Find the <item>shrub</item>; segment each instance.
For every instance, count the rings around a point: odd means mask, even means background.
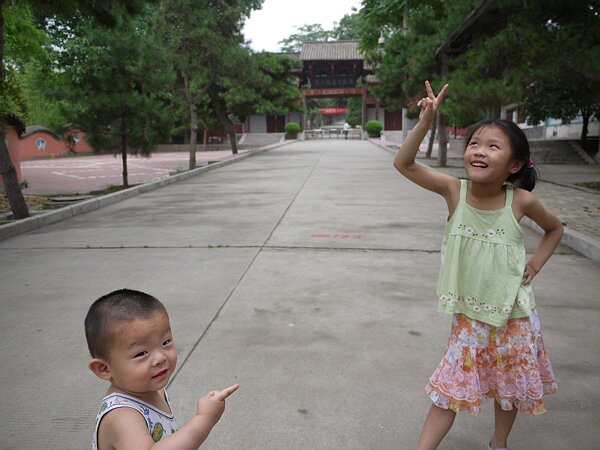
[[[376,120],[371,120],[366,123],[365,128],[365,129],[370,137],[372,138],[376,137],[380,137],[381,132],[383,128],[383,127],[382,123]]]
[[[352,117],[348,117],[347,122],[351,127],[352,128],[354,128],[360,124],[360,118]]]
[[[287,123],[286,123],[284,128],[287,133],[292,134],[297,134],[299,131],[300,133],[301,128],[299,124],[295,122],[289,122]]]

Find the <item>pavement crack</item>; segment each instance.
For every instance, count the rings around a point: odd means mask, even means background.
[[[194,344],[191,350],[189,351],[184,360],[173,375],[169,382],[169,386],[175,381],[178,375],[197,348],[212,326],[216,321],[224,308],[239,286],[254,263],[260,253],[259,249],[256,253],[233,287],[204,330]]]

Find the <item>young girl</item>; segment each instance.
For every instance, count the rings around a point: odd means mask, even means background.
[[[450,338],[445,356],[430,379],[425,390],[433,402],[419,439],[418,450],[435,449],[450,429],[458,411],[464,410],[473,415],[477,414],[483,398],[495,398],[495,430],[489,443],[489,449],[506,449],[508,437],[518,412],[540,414],[546,411],[542,397],[557,390],[551,365],[544,346],[530,283],[553,253],[562,236],[562,225],[558,218],[547,210],[531,192],[536,178],[526,136],[513,122],[502,120],[485,121],[475,125],[467,138],[463,163],[469,180],[461,180],[433,170],[415,161],[416,155],[448,90],[448,84],[436,96],[426,81],[427,97],[420,100],[420,120],[400,147],[394,160],[394,167],[413,182],[444,197],[449,211],[442,248],[442,265],[437,291],[439,298],[438,311],[453,314]],[[545,231],[537,250],[527,262],[519,220],[524,216],[529,217]]]

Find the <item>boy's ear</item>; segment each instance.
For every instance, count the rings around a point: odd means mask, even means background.
[[[111,373],[109,368],[106,362],[99,358],[94,358],[89,361],[88,366],[91,371],[98,377],[104,380],[110,381],[111,377]]]
[[[510,173],[513,174],[517,173],[523,167],[524,163],[525,162],[521,160],[518,160],[514,161],[510,170]]]

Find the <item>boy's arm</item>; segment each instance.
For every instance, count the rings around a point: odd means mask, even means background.
[[[139,412],[130,408],[119,408],[107,413],[102,420],[98,434],[99,450],[113,449],[118,450],[197,450],[206,439],[212,429],[219,420],[225,408],[225,399],[239,388],[239,383],[221,391],[212,391],[200,399],[198,403],[197,414],[181,428],[167,438],[155,443],[148,432],[148,428],[144,419]]]
[[[167,438],[155,444],[151,450],[163,450],[170,449],[183,450],[191,449],[196,450],[205,440],[224,412],[226,398],[238,389],[240,385],[237,384],[220,391],[212,391],[199,399],[197,407],[197,414],[181,428]]]
[[[524,272],[524,279],[523,284],[528,285],[552,255],[554,251],[560,242],[563,232],[563,226],[558,217],[546,209],[535,195],[527,191],[519,190],[519,201],[523,213],[541,227],[545,232],[535,252],[526,264]]]
[[[425,84],[428,96],[420,100],[418,104],[421,108],[419,121],[411,131],[399,148],[394,159],[394,167],[407,178],[417,184],[424,188],[444,196],[448,202],[449,200],[450,187],[454,184],[458,185],[458,180],[448,175],[433,170],[426,166],[416,162],[416,156],[419,150],[420,145],[427,134],[435,118],[437,112],[444,100],[449,85],[444,86],[437,96],[435,96],[428,81]]]

